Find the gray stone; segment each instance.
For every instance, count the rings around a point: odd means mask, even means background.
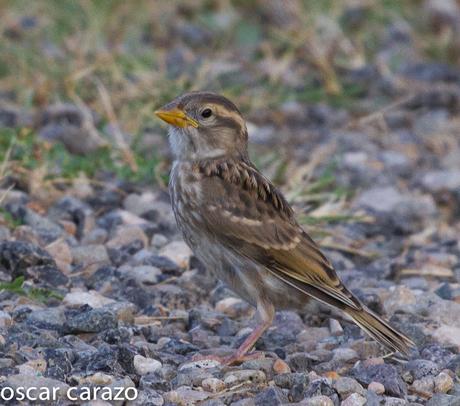
[[[84,245],[101,245],[105,243],[108,237],[108,231],[102,228],[94,228],[82,237],[81,243]]]
[[[453,396],[446,394],[434,394],[432,398],[427,401],[426,406],[460,406],[460,397],[458,396]]]
[[[255,406],[276,406],[281,405],[288,402],[288,399],[286,395],[280,388],[274,387],[270,387],[263,390],[256,395],[254,399]]]
[[[165,393],[163,396],[166,402],[173,404],[193,405],[203,401],[209,397],[209,393],[202,391],[194,390],[185,386],[176,389],[172,391]]]
[[[411,360],[406,364],[405,369],[410,372],[414,379],[418,379],[422,378],[426,376],[435,376],[439,374],[440,370],[439,366],[434,362],[429,360],[421,359]]]
[[[84,306],[83,309],[76,314],[71,314],[67,316],[67,319],[64,325],[64,330],[68,333],[74,334],[79,333],[96,333],[104,331],[104,330],[116,328],[118,324],[116,316],[114,312],[110,310],[102,308],[93,309],[88,306]]]
[[[334,388],[339,394],[341,399],[343,400],[349,397],[352,393],[356,393],[361,395],[365,395],[365,390],[355,379],[348,377],[342,377],[338,379],[332,384]]]
[[[164,402],[163,397],[159,393],[154,390],[146,389],[139,391],[136,400],[129,400],[126,402],[126,406],[163,406]]]
[[[440,192],[444,190],[451,191],[460,191],[460,170],[445,170],[431,171],[424,174],[421,180],[423,186],[432,193],[436,193]]]
[[[80,265],[84,267],[94,265],[98,267],[110,264],[110,261],[107,250],[104,245],[88,245],[86,246],[80,246],[72,248],[72,255],[74,264]]]
[[[79,307],[84,305],[88,305],[94,308],[99,308],[105,305],[110,304],[115,302],[114,300],[101,295],[96,291],[92,290],[87,292],[83,291],[75,291],[67,293],[63,300],[63,304],[69,307]]]
[[[13,277],[22,276],[26,274],[27,268],[34,266],[56,266],[55,262],[48,252],[37,246],[27,242],[19,241],[5,241],[0,243],[0,263],[11,273]]]
[[[47,329],[52,330],[61,331],[66,320],[63,309],[58,307],[32,311],[27,317],[26,322],[29,325],[37,327],[41,329]]]
[[[357,393],[351,393],[346,399],[341,402],[341,406],[362,406],[366,404],[367,402],[365,397]]]
[[[228,388],[229,387],[246,382],[250,382],[254,384],[260,384],[266,382],[266,376],[264,372],[256,370],[236,370],[227,373],[224,377],[224,381]]]
[[[374,381],[382,383],[386,389],[386,393],[391,396],[404,397],[407,392],[407,386],[401,378],[397,370],[394,366],[387,364],[382,364],[366,366],[362,363],[360,363],[353,368],[352,372],[357,381],[366,386]]]
[[[317,395],[319,396],[313,396],[305,399],[299,403],[299,406],[333,406],[335,405],[332,399],[326,396],[322,395]]]
[[[160,369],[161,369],[162,365],[158,360],[150,358],[143,357],[142,355],[135,355],[133,360],[133,364],[136,372],[140,375],[142,376],[156,371]]]
[[[139,284],[150,285],[157,284],[163,272],[158,268],[153,266],[147,265],[142,265],[140,266],[133,266],[135,267],[125,266],[120,268],[120,271],[124,273],[127,277],[135,279]]]

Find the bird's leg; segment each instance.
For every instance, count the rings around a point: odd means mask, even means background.
[[[271,325],[273,321],[275,313],[274,307],[271,303],[263,302],[259,302],[257,305],[257,312],[256,316],[258,320],[258,324],[255,328],[234,353],[226,357],[212,356],[214,355],[206,356],[206,355],[194,357],[195,360],[200,360],[207,359],[216,360],[226,365],[230,365],[245,362],[243,361],[260,358],[264,354],[254,353],[248,353],[250,349],[254,346],[257,341]]]

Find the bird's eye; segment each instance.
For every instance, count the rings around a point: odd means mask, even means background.
[[[201,116],[204,118],[209,118],[212,114],[212,110],[209,108],[204,109],[201,113]]]

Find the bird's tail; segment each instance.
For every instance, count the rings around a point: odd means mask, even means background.
[[[387,322],[367,308],[363,307],[361,310],[357,310],[347,307],[344,311],[366,332],[373,338],[389,349],[395,352],[399,352],[407,356],[410,352],[410,348],[414,348],[416,346],[414,342],[406,336],[394,328]]]

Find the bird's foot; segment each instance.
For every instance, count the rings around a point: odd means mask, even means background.
[[[237,365],[247,361],[265,358],[265,354],[259,351],[255,351],[250,353],[244,354],[240,354],[236,352],[227,356],[220,356],[211,354],[207,355],[197,354],[192,357],[192,361],[196,362],[199,361],[215,361],[221,364],[226,366]]]

